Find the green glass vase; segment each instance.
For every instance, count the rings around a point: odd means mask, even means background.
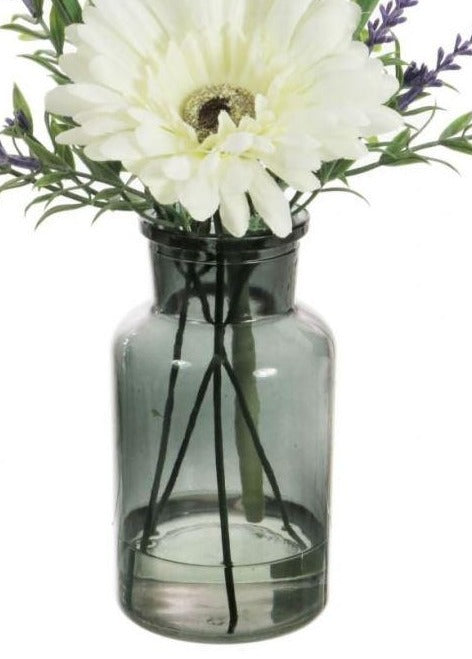
[[[119,330],[115,345],[117,392],[119,487],[119,578],[121,607],[134,621],[153,631],[176,638],[208,642],[249,641],[272,637],[300,627],[318,615],[326,603],[328,516],[333,368],[333,342],[329,330],[314,314],[294,304],[298,244],[307,229],[306,223],[300,224],[286,240],[262,234],[240,239],[207,237],[169,231],[146,222],[142,228],[150,243],[156,294],[155,303],[129,315]]]

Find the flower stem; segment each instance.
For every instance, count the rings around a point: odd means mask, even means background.
[[[217,259],[217,276],[215,304],[214,356],[215,360],[213,375],[213,398],[216,472],[218,491],[218,499],[226,589],[229,611],[229,618],[228,634],[233,634],[238,620],[238,612],[235,591],[232,557],[229,530],[228,507],[225,478],[222,414],[222,362],[225,353],[224,342],[225,333],[224,316],[224,301],[225,271],[224,261],[219,253]]]
[[[146,514],[141,542],[141,551],[146,552],[150,537],[155,527],[155,518],[157,503],[157,498],[159,491],[166,458],[174,406],[176,384],[179,373],[179,366],[177,362],[181,359],[184,334],[187,320],[189,298],[191,285],[189,278],[187,278],[182,302],[182,306],[179,319],[179,324],[175,340],[173,354],[173,362],[170,373],[169,378],[167,398],[165,408],[157,465]]]
[[[250,316],[249,292],[247,282],[237,301],[234,302],[236,309],[235,314],[239,320],[232,325],[233,338],[232,343],[232,357],[235,374],[245,395],[254,425],[258,425],[260,406],[256,379],[254,375],[256,368],[256,349],[254,337],[250,323],[241,321]],[[235,405],[235,430],[239,461],[242,489],[242,502],[247,520],[252,523],[259,523],[264,518],[265,504],[263,486],[263,473],[262,466],[252,440],[252,437],[236,396]]]
[[[212,359],[205,373],[199,388],[195,402],[191,412],[182,443],[179,450],[176,460],[167,484],[164,489],[160,500],[155,510],[154,523],[157,526],[160,515],[171,495],[174,489],[193,434],[200,411],[210,382],[214,373],[215,364],[214,359]]]
[[[223,365],[228,375],[235,390],[242,413],[252,437],[257,454],[272,488],[276,499],[278,503],[285,530],[298,544],[303,551],[307,548],[306,544],[293,528],[290,523],[288,515],[277,479],[261,442],[257,428],[251,415],[251,412],[245,397],[244,393],[233,368],[225,354],[223,360]]]

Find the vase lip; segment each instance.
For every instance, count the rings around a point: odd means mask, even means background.
[[[281,238],[268,231],[254,232],[239,238],[229,235],[218,236],[212,235],[201,235],[181,229],[172,229],[165,225],[157,222],[146,220],[141,220],[141,230],[144,236],[151,241],[161,245],[177,248],[196,250],[205,250],[231,252],[271,249],[296,243],[307,233],[309,226],[309,214],[305,210],[294,216],[293,230],[288,236]]]

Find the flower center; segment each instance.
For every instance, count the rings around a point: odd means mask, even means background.
[[[226,111],[237,126],[245,115],[255,118],[255,98],[252,93],[242,88],[233,86],[225,83],[201,88],[192,93],[184,102],[182,108],[182,119],[195,128],[199,141],[202,142],[210,135],[218,132],[218,118],[222,111]]]

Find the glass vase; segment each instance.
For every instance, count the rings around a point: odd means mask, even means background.
[[[320,613],[326,603],[328,518],[333,366],[333,342],[329,330],[317,316],[294,304],[298,243],[308,226],[302,222],[286,240],[261,234],[241,239],[207,237],[169,231],[146,222],[142,228],[150,243],[156,295],[154,303],[130,314],[119,330],[115,345],[117,389],[119,492],[119,578],[121,607],[135,622],[155,632],[181,639],[209,642],[249,641],[272,637],[300,627]]]

